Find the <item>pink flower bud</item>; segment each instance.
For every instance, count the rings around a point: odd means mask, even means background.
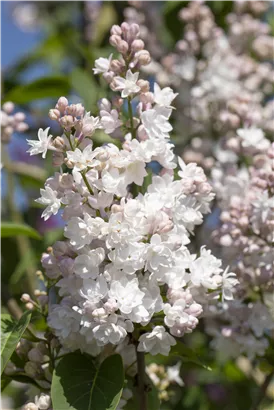
[[[113,25],[110,31],[111,35],[115,35],[120,36],[122,35],[122,31],[120,27],[121,26],[115,25]]]
[[[2,109],[3,107],[3,109],[7,114],[11,114],[13,112],[15,107],[13,103],[9,101],[9,102],[4,103]]]
[[[132,38],[138,37],[140,34],[140,26],[138,24],[134,23],[132,24],[130,24],[129,29],[130,34]]]
[[[117,48],[119,42],[122,40],[120,36],[116,35],[111,35],[109,41],[112,46],[116,48]]]
[[[64,139],[62,137],[58,136],[53,140],[52,145],[52,146],[59,150],[63,151],[63,148],[64,150],[66,144],[65,143]]]
[[[63,128],[68,129],[72,128],[74,124],[74,118],[70,115],[66,115],[60,119],[60,123]]]
[[[20,122],[24,121],[26,117],[24,113],[20,112],[16,113],[14,116],[14,120],[18,122]]]
[[[104,78],[106,82],[110,84],[112,81],[114,77],[114,73],[111,71],[109,71],[103,74],[103,78]]]
[[[118,74],[119,73],[123,70],[124,66],[124,64],[120,61],[116,59],[114,59],[113,61],[112,59],[111,65],[111,69],[114,73]]]
[[[129,46],[127,42],[123,40],[120,40],[117,45],[116,47],[118,52],[120,52],[122,54],[126,54],[129,48]]]
[[[56,106],[54,107],[57,109],[62,113],[65,111],[68,105],[68,101],[66,97],[60,97],[57,102]]]
[[[130,26],[127,22],[123,22],[121,25],[121,27],[122,33],[126,35],[129,31],[130,30]]]
[[[142,93],[146,93],[149,92],[150,86],[148,81],[140,79],[140,80],[137,81],[137,85],[141,88]]]
[[[99,100],[98,105],[100,111],[105,111],[110,112],[111,110],[111,104],[109,100],[105,98],[101,98],[103,99]]]
[[[71,104],[71,105],[67,107],[67,113],[73,116],[74,117],[80,117],[84,115],[85,110],[82,104],[80,103],[76,104]]]
[[[135,54],[135,58],[137,58],[139,64],[142,65],[148,65],[151,61],[150,53],[146,50],[141,50]]]
[[[29,294],[25,293],[23,295],[22,293],[21,300],[23,303],[26,303],[31,301],[31,298]]]
[[[28,124],[27,124],[23,122],[22,122],[18,124],[17,123],[16,129],[18,132],[22,132],[26,131],[29,127]]]
[[[145,44],[144,43],[141,39],[136,39],[132,42],[131,46],[131,50],[134,52],[136,52],[144,49]]]
[[[50,119],[55,121],[59,119],[61,114],[60,115],[60,111],[57,109],[51,109],[49,110],[49,114],[48,114]]]

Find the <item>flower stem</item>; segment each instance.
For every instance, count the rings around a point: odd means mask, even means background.
[[[93,195],[93,191],[88,181],[84,172],[81,172],[81,174],[86,185],[90,194]]]
[[[132,138],[135,138],[136,131],[134,127],[133,116],[133,114],[131,102],[131,98],[129,96],[127,100],[128,102],[128,110],[130,122]]]
[[[148,410],[147,405],[147,396],[145,382],[145,353],[136,351],[137,355],[137,376],[138,380],[139,400],[139,409],[142,410]]]
[[[259,410],[260,406],[260,405],[266,394],[266,392],[271,381],[274,375],[274,371],[273,371],[267,375],[263,383],[260,388],[260,390],[258,395],[255,399],[253,404],[251,408],[251,410]]]

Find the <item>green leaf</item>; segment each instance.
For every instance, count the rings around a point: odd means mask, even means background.
[[[9,385],[12,380],[11,378],[5,375],[2,375],[1,378],[1,392],[3,392],[8,385]]]
[[[92,357],[78,353],[73,353],[67,355],[60,360],[53,374],[51,392],[51,396],[54,410],[115,410],[119,402],[123,388],[124,378],[124,371],[121,356],[116,354],[109,357],[98,367],[95,366]]]
[[[17,104],[23,104],[28,103],[34,100],[40,99],[44,99],[50,97],[57,97],[68,94],[70,90],[70,84],[66,76],[52,76],[50,77],[46,77],[40,78],[28,84],[19,85],[15,87],[9,92],[4,96],[4,101],[12,101]]]
[[[180,341],[178,340],[177,339],[177,344],[171,348],[170,355],[173,355],[178,356],[185,362],[190,362],[198,365],[201,366],[206,369],[211,371],[212,369],[201,361],[197,353],[193,350]]]
[[[39,233],[31,227],[25,224],[20,224],[9,222],[2,222],[1,227],[1,237],[3,238],[8,237],[12,237],[22,235],[30,237],[41,241],[41,237]]]
[[[11,275],[9,281],[10,286],[15,286],[20,280],[27,270],[28,266],[36,263],[36,260],[35,255],[32,248],[30,248],[22,257],[16,267],[14,271]]]
[[[1,314],[1,372],[3,372],[15,349],[23,334],[30,322],[31,312],[27,310],[18,321],[14,320],[10,315],[6,314]]]
[[[96,107],[96,102],[98,98],[98,87],[93,77],[84,70],[80,68],[76,68],[76,69],[72,71],[70,78],[72,88],[74,89],[83,100],[85,106],[88,111],[93,111]]]

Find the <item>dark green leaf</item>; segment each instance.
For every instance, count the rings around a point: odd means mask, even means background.
[[[3,372],[15,349],[22,336],[30,321],[31,313],[30,311],[26,311],[18,321],[14,320],[10,315],[6,314],[1,314],[1,372]]]
[[[170,355],[178,356],[179,357],[184,361],[193,363],[203,367],[208,370],[211,370],[211,368],[202,362],[199,357],[197,353],[193,350],[180,341],[177,340],[177,344],[171,348]]]
[[[67,355],[60,360],[53,374],[51,392],[51,396],[54,410],[115,410],[119,402],[123,388],[124,378],[124,373],[122,360],[120,355],[113,355],[107,358],[99,367],[95,367],[93,359],[89,356],[78,353],[73,353]]]
[[[54,76],[50,77],[46,77],[40,78],[28,84],[20,85],[12,89],[9,93],[4,96],[4,101],[12,101],[17,104],[21,104],[28,103],[34,100],[47,98],[50,97],[57,97],[68,94],[70,90],[70,85],[67,77],[63,76]]]

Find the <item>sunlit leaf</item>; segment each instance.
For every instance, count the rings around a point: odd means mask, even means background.
[[[18,321],[14,319],[8,314],[2,314],[1,317],[1,373],[3,372],[15,349],[30,321],[31,316],[31,312],[27,310]]]
[[[107,357],[100,366],[96,367],[92,358],[89,356],[78,353],[73,353],[67,355],[60,360],[53,374],[51,394],[53,410],[115,410],[120,400],[124,382],[124,372],[122,360],[120,355],[114,355]]]
[[[1,238],[18,236],[22,235],[30,237],[34,239],[40,240],[41,238],[40,234],[35,230],[31,227],[25,224],[14,223],[10,222],[2,222],[1,227]]]

